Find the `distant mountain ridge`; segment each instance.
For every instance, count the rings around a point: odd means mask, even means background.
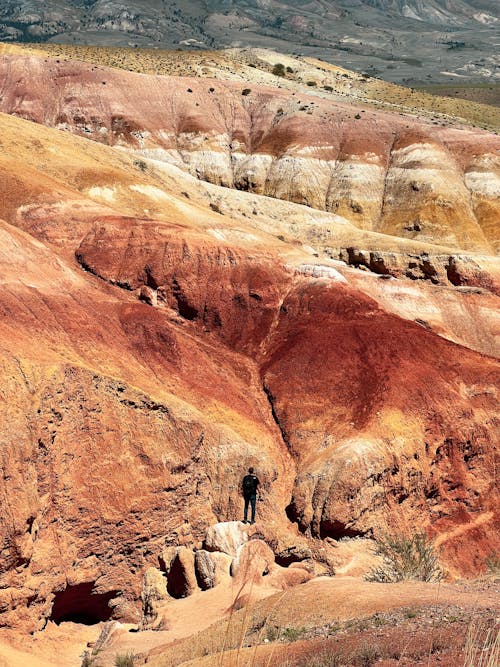
[[[225,0],[174,0],[133,0],[47,0],[42,4],[34,0],[8,0],[0,6],[0,41],[53,41],[63,43],[172,48],[222,48],[232,46],[251,46],[266,47],[285,52],[301,52],[375,74],[394,81],[436,79],[453,76],[492,81],[500,80],[499,63],[492,47],[492,38],[498,38],[500,19],[498,4],[492,0],[370,0],[312,0],[304,4],[296,2]]]
[[[460,0],[443,1],[439,0],[386,0],[361,0],[366,4],[390,15],[399,15],[406,18],[422,21],[437,25],[460,25],[470,20],[478,21],[482,23],[494,23],[498,21],[498,4],[490,1],[469,2]]]

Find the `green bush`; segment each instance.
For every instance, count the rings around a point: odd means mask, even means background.
[[[276,63],[273,68],[272,71],[273,75],[283,77],[285,76],[285,68],[283,64],[281,63]]]
[[[381,653],[380,648],[376,645],[370,645],[366,644],[360,649],[359,649],[353,657],[354,659],[354,664],[360,667],[370,667],[381,657]]]
[[[365,577],[367,581],[387,583],[408,580],[417,580],[429,582],[439,581],[443,575],[433,543],[422,531],[411,536],[384,536],[377,538],[374,550],[376,554],[382,557],[383,561],[381,565],[372,569]]]
[[[134,667],[134,658],[132,653],[128,653],[121,655],[116,655],[114,663],[115,667]]]
[[[307,628],[303,627],[288,627],[283,630],[282,635],[283,639],[289,642],[294,642],[301,638],[307,631]]]
[[[274,626],[270,625],[266,626],[266,638],[269,642],[273,642],[277,640],[279,636],[280,633],[278,628]]]

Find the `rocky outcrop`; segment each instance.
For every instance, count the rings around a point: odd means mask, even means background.
[[[206,549],[211,552],[214,551],[224,553],[234,557],[238,551],[248,539],[248,532],[241,522],[234,522],[219,523],[208,528],[205,538],[204,544]]]
[[[146,629],[157,628],[157,622],[161,605],[168,599],[165,577],[158,569],[151,567],[144,572],[143,585],[141,594],[142,606],[142,617],[141,628]]]

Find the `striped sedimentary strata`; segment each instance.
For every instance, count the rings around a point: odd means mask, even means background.
[[[493,134],[470,128],[445,127],[403,115],[374,111],[285,90],[256,87],[243,96],[244,86],[236,82],[142,75],[83,64],[31,57],[4,56],[0,64],[0,77],[5,81],[0,110],[132,151],[145,158],[168,162],[205,181],[302,204],[341,215],[361,229],[492,254],[499,248],[495,224],[500,214],[500,138]]]

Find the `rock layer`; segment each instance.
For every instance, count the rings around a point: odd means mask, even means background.
[[[10,55],[0,61],[0,75],[6,82],[0,110],[104,143],[127,148],[144,157],[169,162],[199,178],[218,184],[283,199],[337,213],[364,229],[475,251],[497,251],[499,240],[495,223],[500,214],[500,139],[479,130],[446,128],[398,115],[372,111],[316,97],[261,87],[242,95],[245,85],[224,81],[141,75],[73,62]]]
[[[315,257],[319,252],[267,232],[248,215],[223,216],[225,190],[218,190],[222,208],[200,196],[195,182],[179,171],[139,160],[128,149],[140,139],[124,114],[118,125],[126,151],[1,115],[0,184],[0,314],[2,429],[0,624],[33,632],[49,621],[139,620],[143,574],[151,567],[173,571],[171,586],[180,595],[211,583],[211,571],[196,579],[196,559],[208,524],[236,519],[242,514],[238,482],[249,464],[256,466],[263,483],[259,513],[267,546],[258,547],[269,561],[271,548],[282,562],[306,559],[309,536],[331,539],[419,527],[438,537],[450,572],[480,572],[485,556],[498,546],[494,457],[498,431],[499,362],[466,346],[471,338],[480,346],[481,332],[459,334],[462,346],[444,339],[418,318],[418,300],[401,305],[403,291],[411,291],[403,276],[384,289],[373,274]],[[39,62],[40,94],[35,96],[29,80],[12,76],[19,66],[28,78],[27,61],[8,60],[3,101],[14,112],[49,122],[43,107],[49,76]],[[76,105],[85,106],[85,91],[102,73],[64,62],[54,80],[53,101],[71,78]],[[450,337],[461,327],[446,312],[444,287],[429,280],[422,300],[428,308]],[[204,113],[212,128],[230,113],[243,113],[241,93],[226,85],[220,98],[198,90],[193,100],[224,100],[224,114],[207,104]],[[299,124],[284,142],[261,120],[246,140],[258,140],[268,162],[278,162],[273,153],[298,141]],[[464,226],[453,237],[476,248],[489,246],[475,226]],[[122,75],[108,71],[109,79],[98,87],[105,118],[113,93],[103,93]],[[469,134],[442,130],[463,148],[460,165],[470,160]],[[481,286],[470,320],[494,299],[494,289]],[[186,83],[140,77],[141,85],[166,90]],[[262,119],[277,102],[282,92],[261,92]],[[412,154],[400,144],[397,170],[411,169]],[[173,129],[200,137],[207,128],[188,126]],[[345,163],[358,154],[346,142],[352,127],[344,137]],[[154,601],[157,576],[152,578],[144,599]],[[450,157],[453,167],[443,169],[452,178],[459,172],[459,160]],[[433,225],[449,238],[445,222],[436,214]],[[347,227],[323,213],[329,230]],[[449,267],[452,276],[461,275],[458,264]],[[487,142],[479,133],[474,151]],[[280,174],[272,187],[291,179]],[[451,302],[465,304],[458,290]],[[266,199],[262,207],[285,204]],[[132,84],[121,92],[138,95]],[[298,218],[304,210],[286,206]],[[493,346],[493,331],[483,346]],[[348,225],[346,234],[362,233]]]

